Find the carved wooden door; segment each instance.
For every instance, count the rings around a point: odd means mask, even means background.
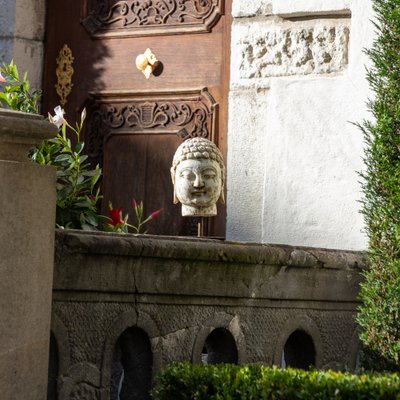
[[[50,111],[63,100],[68,120],[77,119],[84,106],[89,110],[85,134],[86,150],[93,162],[100,163],[103,169],[102,190],[103,195],[102,212],[106,215],[109,200],[115,206],[119,206],[133,218],[132,199],[143,200],[146,213],[163,207],[163,213],[149,225],[149,233],[175,235],[196,235],[197,220],[180,217],[180,205],[172,205],[173,191],[169,170],[175,150],[184,138],[202,136],[213,140],[226,156],[227,104],[229,77],[230,10],[232,0],[62,0],[48,0],[45,51],[45,67],[43,112]],[[151,49],[161,63],[149,80],[135,67],[135,58],[147,49]],[[225,236],[225,209],[219,204],[218,216],[210,220],[207,234],[214,236]],[[72,75],[71,85],[67,82]]]

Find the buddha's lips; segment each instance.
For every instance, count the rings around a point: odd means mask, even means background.
[[[201,196],[207,193],[206,192],[205,190],[194,190],[196,191],[192,191],[191,194],[194,196]]]

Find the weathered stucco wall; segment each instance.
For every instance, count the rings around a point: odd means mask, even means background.
[[[21,73],[28,71],[28,77],[32,87],[37,89],[42,87],[43,53],[43,45],[45,25],[45,0],[3,0],[1,3],[0,18],[0,63],[4,62],[9,63],[13,58]]]
[[[371,4],[370,0],[233,0],[233,11],[230,108],[229,113],[228,155],[227,238],[234,240],[348,249],[362,249],[366,247],[366,239],[362,232],[363,222],[359,212],[361,196],[357,171],[363,169],[362,158],[363,139],[360,131],[352,124],[368,117],[365,104],[369,95],[364,66],[369,62],[361,50],[371,44],[373,33]]]
[[[124,337],[125,351],[129,352],[134,344],[126,335],[126,329],[133,327],[140,328],[150,340],[149,350],[153,373],[172,361],[190,360],[200,362],[205,345],[212,332],[226,332],[233,340],[232,347],[236,347],[238,363],[257,362],[281,364],[283,347],[293,332],[300,331],[310,336],[315,347],[315,365],[319,368],[335,368],[339,365],[354,367],[358,348],[355,316],[360,270],[366,265],[362,253],[272,245],[250,245],[210,240],[78,232],[74,231],[58,231],[56,237],[56,259],[54,280],[52,329],[58,348],[58,400],[80,400],[85,392],[88,398],[110,400],[110,387],[116,363],[116,344]],[[132,363],[125,361],[125,380],[134,379],[135,369],[142,370],[146,367],[134,357]],[[221,346],[223,355],[227,340],[214,340],[215,353]],[[142,345],[137,356],[141,359],[146,347]],[[129,358],[122,348],[121,361]],[[146,381],[139,373],[139,381]]]

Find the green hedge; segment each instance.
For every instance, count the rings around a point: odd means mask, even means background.
[[[366,221],[366,230],[369,240],[369,270],[361,287],[360,296],[363,303],[357,319],[361,327],[361,339],[364,345],[363,366],[369,369],[398,371],[400,367],[400,46],[400,0],[373,0],[376,36],[372,47],[367,52],[373,64],[368,72],[368,79],[374,95],[369,105],[372,115],[371,121],[366,121],[360,126],[364,134],[366,144],[365,155],[365,168],[361,175],[364,195],[362,211]]]
[[[396,374],[390,374],[380,375],[374,374],[356,375],[347,373],[328,371],[308,371],[289,369],[281,369],[256,365],[237,366],[227,364],[213,365],[193,365],[189,363],[180,363],[168,366],[157,378],[153,394],[153,400],[223,400],[244,399],[249,400],[264,399],[279,400],[310,399],[317,400],[340,399],[357,400],[362,399],[369,400],[380,399],[385,400],[400,399],[400,376]]]

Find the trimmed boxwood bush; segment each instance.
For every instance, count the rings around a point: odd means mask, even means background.
[[[398,374],[376,375],[372,374],[358,375],[347,373],[328,371],[309,371],[252,365],[240,366],[228,364],[210,365],[194,365],[185,362],[168,366],[157,378],[153,394],[153,400],[256,400],[260,399],[283,400],[311,400],[326,400],[330,399],[347,400],[389,400],[400,399],[400,378]]]
[[[398,370],[400,366],[400,0],[373,0],[377,35],[372,47],[367,53],[373,64],[368,73],[368,80],[375,95],[369,106],[373,116],[373,122],[366,121],[361,126],[366,143],[365,161],[366,169],[362,174],[364,198],[362,211],[365,217],[366,229],[369,239],[369,270],[365,275],[365,280],[361,288],[360,296],[363,303],[357,320],[362,328],[361,339],[364,345],[363,354],[363,366],[369,369],[382,370]]]

